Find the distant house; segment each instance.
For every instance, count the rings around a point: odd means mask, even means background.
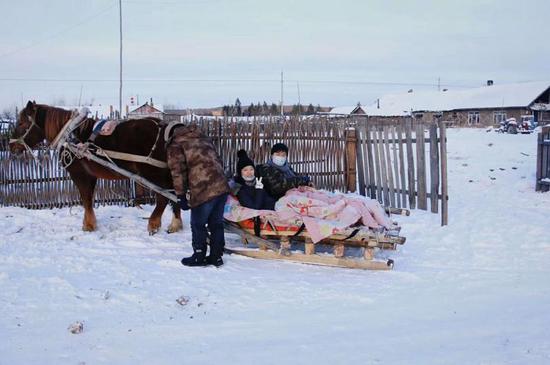
[[[366,117],[366,112],[360,104],[359,104],[355,106],[347,106],[335,107],[330,110],[331,111],[326,112],[322,112],[316,113],[320,115],[339,117],[346,116],[352,116],[365,115]]]
[[[154,104],[151,102],[147,102],[139,106],[129,108],[127,113],[128,119],[137,119],[147,117],[154,117],[163,120],[164,114],[162,105]]]
[[[534,82],[494,85],[489,81],[487,86],[464,90],[453,90],[437,92],[411,92],[384,96],[365,109],[369,116],[382,118],[409,115],[426,120],[432,120],[435,115],[440,115],[442,119],[458,126],[484,127],[498,125],[500,121],[513,117],[520,121],[522,116],[533,116],[535,124],[550,123],[550,82]]]

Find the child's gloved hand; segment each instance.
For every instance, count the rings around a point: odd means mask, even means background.
[[[185,211],[185,210],[189,210],[190,208],[188,204],[188,200],[185,193],[177,196],[179,205],[180,205],[180,208]]]
[[[263,182],[262,184],[262,179],[264,178],[260,177],[256,179],[256,181],[255,188],[258,189],[263,189],[264,187]]]

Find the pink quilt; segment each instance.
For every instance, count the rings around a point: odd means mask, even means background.
[[[270,221],[275,225],[300,225],[304,223],[314,243],[345,229],[356,223],[360,223],[369,228],[377,228],[381,227],[390,228],[392,224],[391,220],[387,217],[378,201],[355,194],[332,193],[307,187],[301,187],[287,192],[285,196],[278,200],[275,207],[275,211],[261,210],[254,210],[240,206],[236,198],[230,196],[227,201],[224,213],[224,218],[236,222],[259,216]]]

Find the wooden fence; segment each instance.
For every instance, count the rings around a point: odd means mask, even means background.
[[[213,139],[224,164],[224,169],[228,175],[235,174],[237,155],[238,149],[244,149],[256,163],[262,163],[268,160],[271,148],[275,143],[284,142],[289,148],[288,159],[297,173],[309,175],[315,183],[318,188],[335,191],[346,191],[345,156],[346,130],[351,124],[351,120],[340,120],[314,119],[306,120],[292,119],[281,122],[276,119],[266,118],[255,118],[248,121],[235,122],[231,119],[209,119],[203,118],[192,121],[201,126],[202,130]]]
[[[32,156],[28,151],[20,156],[11,155],[8,150],[8,139],[6,133],[0,139],[0,206],[16,206],[35,209],[72,206],[81,204],[80,196],[77,188],[72,182],[65,169],[60,167],[58,154],[54,151],[44,148],[34,150]],[[138,204],[151,203],[153,199],[149,192],[144,190],[127,180],[108,180],[98,179],[95,192],[95,205],[116,205],[131,206]]]
[[[550,190],[550,126],[544,126],[538,135],[537,146],[537,157],[536,180],[536,191],[542,191],[544,192]]]
[[[436,213],[441,212],[441,224],[445,226],[448,222],[448,216],[446,130],[444,123],[438,120],[431,123],[413,122],[411,118],[399,118],[396,123],[378,123],[367,120],[359,120],[357,124],[357,169],[359,185],[359,193],[378,200],[383,204],[387,206],[427,210],[429,205],[431,212]]]
[[[428,124],[413,123],[411,119],[399,118],[382,124],[368,118],[352,119],[328,119],[318,118],[302,120],[295,118],[283,121],[267,118],[259,118],[237,122],[229,118],[219,119],[204,118],[194,120],[213,140],[221,157],[228,177],[235,172],[238,149],[245,149],[256,163],[264,162],[269,158],[271,146],[279,141],[289,146],[289,159],[297,173],[310,175],[317,188],[333,191],[357,191],[361,194],[377,199],[384,205],[388,206],[428,210],[428,205],[433,213],[441,213],[443,225],[447,224],[446,142],[444,125],[439,122]],[[58,167],[58,157],[53,151],[39,150],[34,152],[41,165],[37,165],[29,155],[19,158],[12,156],[6,151],[0,153],[0,205],[13,205],[33,208],[54,207],[79,204],[78,194],[64,170]],[[96,204],[110,204],[133,205],[136,201],[147,202],[152,200],[151,192],[138,188],[128,181],[99,181],[96,193]]]

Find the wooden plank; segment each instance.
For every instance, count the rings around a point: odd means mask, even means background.
[[[366,129],[365,124],[358,124],[359,130],[358,128],[359,139],[357,142],[357,171],[359,178],[359,194],[367,197],[368,181],[367,158],[365,144],[366,146],[365,139]]]
[[[405,160],[404,147],[402,138],[403,132],[404,127],[402,123],[398,123],[396,131],[399,145],[399,159],[400,181],[400,186],[402,190],[401,195],[401,207],[407,207],[406,181],[405,166]]]
[[[425,156],[424,133],[424,125],[419,121],[416,125],[416,135],[417,141],[416,146],[417,168],[417,181],[418,203],[418,208],[423,210],[427,210],[426,181],[426,165]]]
[[[389,138],[389,126],[383,126],[384,138],[384,146],[385,150],[387,171],[388,184],[389,192],[388,190],[389,198],[389,205],[393,207],[397,207],[396,202],[394,182],[392,167],[393,167],[390,150],[391,142]]]
[[[356,135],[357,131],[353,128],[349,128],[345,130],[345,160],[346,182],[346,190],[349,192],[356,192],[357,188],[356,184],[357,174],[357,139]]]
[[[405,126],[406,141],[407,159],[408,197],[409,201],[409,209],[416,209],[415,179],[415,169],[413,152],[412,143],[412,120],[409,118],[407,118]]]
[[[310,255],[315,254],[315,245],[311,240],[310,238],[306,238],[305,241],[304,247],[305,253],[306,255]]]
[[[376,173],[376,199],[380,202],[384,204],[383,196],[382,191],[382,182],[381,169],[379,153],[379,142],[374,142],[372,148],[373,146],[374,158],[374,170]],[[378,140],[377,136],[378,132],[376,129],[372,129],[374,140],[376,141]]]
[[[292,252],[287,256],[276,253],[278,252],[235,248],[226,246],[225,251],[229,253],[242,255],[247,257],[270,260],[282,260],[300,263],[347,268],[371,270],[391,270],[393,267],[393,260],[383,261],[371,261],[363,259],[345,258],[338,258],[333,256],[316,254],[308,255],[305,254]]]
[[[366,148],[367,169],[368,177],[368,181],[366,189],[368,196],[374,199],[377,199],[376,191],[375,186],[375,177],[374,170],[375,168],[373,151],[371,137],[371,129],[369,125],[369,119],[367,119],[365,128]]]
[[[339,258],[344,257],[345,249],[345,245],[342,243],[339,243],[335,244],[333,249],[334,255],[334,257]]]
[[[387,170],[386,156],[384,147],[383,136],[383,131],[381,126],[378,131],[378,135],[380,139],[381,143],[378,143],[378,147],[380,159],[381,175],[382,190],[383,198],[383,205],[391,205],[389,195],[388,177]]]
[[[437,131],[438,127],[436,123],[431,124],[429,130],[431,143],[430,141],[430,188],[431,196],[430,200],[431,210],[432,213],[438,213],[438,204],[439,202],[437,198],[439,190],[439,178],[440,174],[439,167],[439,152],[437,144]]]
[[[544,135],[542,131],[538,133],[537,140],[537,160],[536,158],[537,163],[536,170],[536,191],[540,191],[544,189],[544,186],[539,181],[545,177],[546,169],[547,164],[545,160],[546,154],[544,150],[545,146],[543,145],[544,139]]]
[[[398,151],[397,136],[397,130],[396,125],[391,127],[390,132],[392,156],[394,171],[394,182],[396,190],[402,188],[400,182],[401,182],[400,178],[399,161]],[[400,194],[396,192],[395,194],[396,202],[395,207],[402,207],[401,203]]]
[[[441,177],[441,193],[442,197],[441,204],[441,225],[444,226],[448,224],[448,193],[447,166],[447,158],[446,135],[446,127],[444,122],[440,120],[439,124],[440,134],[441,143],[440,141]]]

